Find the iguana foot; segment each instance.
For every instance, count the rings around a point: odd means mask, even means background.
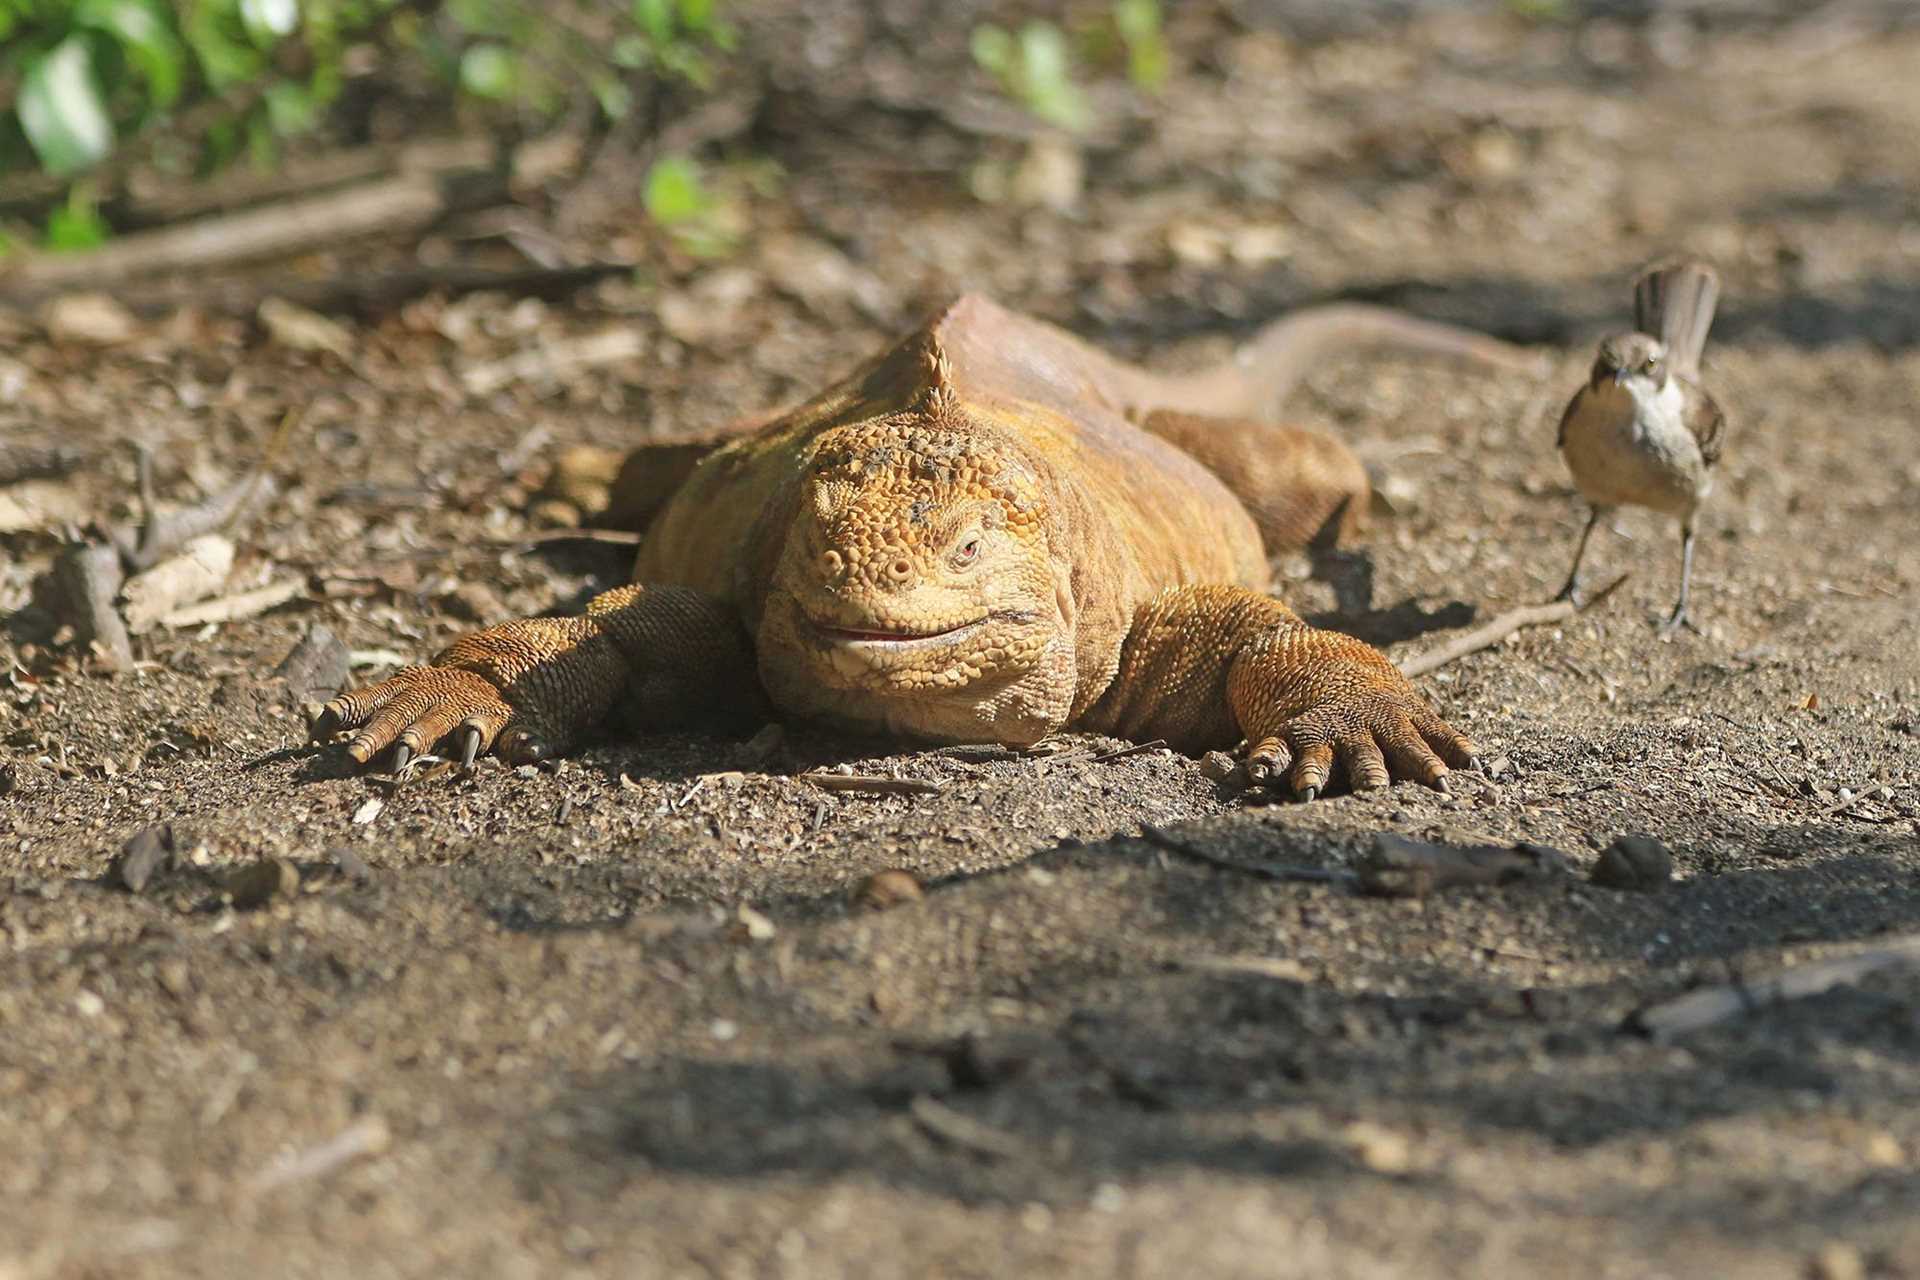
[[[352,730],[345,743],[348,756],[363,765],[388,746],[393,746],[392,768],[396,771],[449,737],[459,743],[461,765],[469,768],[480,753],[494,746],[511,764],[530,763],[552,754],[549,745],[528,724],[515,724],[515,712],[492,682],[472,671],[431,666],[405,668],[383,682],[341,695],[326,705],[312,727],[315,741],[331,741]]]
[[[1251,744],[1246,763],[1248,777],[1256,783],[1272,785],[1283,778],[1303,801],[1325,792],[1337,762],[1353,791],[1384,787],[1397,776],[1448,792],[1449,767],[1476,767],[1479,754],[1470,740],[1447,725],[1412,689],[1387,688],[1358,689],[1329,699],[1286,722],[1279,731]]]

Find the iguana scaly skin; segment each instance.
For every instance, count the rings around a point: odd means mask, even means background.
[[[563,751],[592,725],[640,729],[753,721],[772,712],[923,740],[1027,744],[1065,727],[1168,742],[1186,752],[1247,742],[1250,773],[1317,795],[1339,762],[1353,787],[1380,786],[1396,775],[1435,785],[1476,756],[1472,743],[1446,725],[1379,651],[1347,635],[1310,627],[1269,594],[1268,554],[1352,524],[1366,507],[1367,481],[1353,455],[1328,437],[1248,421],[1323,357],[1363,342],[1422,348],[1496,364],[1523,364],[1520,354],[1488,338],[1369,308],[1319,308],[1271,325],[1235,362],[1193,377],[1160,376],[1117,362],[1058,329],[965,296],[834,388],[712,451],[669,455],[687,474],[669,496],[642,499],[628,515],[649,524],[630,585],[597,597],[582,617],[517,620],[463,637],[426,665],[336,699],[316,723],[316,736],[343,734],[356,762],[394,743],[400,763],[453,734],[467,760],[490,746],[515,762]],[[660,477],[630,466],[619,487],[661,490]]]

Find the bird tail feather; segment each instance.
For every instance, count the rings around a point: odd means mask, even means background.
[[[1696,376],[1719,296],[1720,280],[1713,268],[1699,261],[1683,260],[1658,264],[1645,271],[1635,284],[1635,326],[1642,332],[1659,339],[1667,350],[1670,370],[1688,377]]]

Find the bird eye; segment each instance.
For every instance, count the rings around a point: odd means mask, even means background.
[[[1645,360],[1644,364],[1645,370],[1652,371],[1657,367],[1658,361],[1657,357],[1650,356]]]
[[[980,547],[980,540],[976,537],[968,540],[955,549],[953,558],[956,564],[964,566],[970,564],[977,558]]]

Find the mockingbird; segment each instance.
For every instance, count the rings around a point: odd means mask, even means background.
[[[1702,263],[1683,261],[1651,267],[1635,284],[1635,331],[1604,338],[1587,381],[1572,398],[1559,424],[1558,443],[1578,488],[1592,508],[1560,599],[1576,599],[1580,567],[1595,526],[1616,506],[1630,503],[1672,515],[1682,522],[1682,566],[1678,600],[1661,630],[1664,635],[1689,622],[1687,613],[1697,509],[1708,493],[1725,434],[1722,410],[1697,382],[1699,362],[1719,294],[1718,274]]]

